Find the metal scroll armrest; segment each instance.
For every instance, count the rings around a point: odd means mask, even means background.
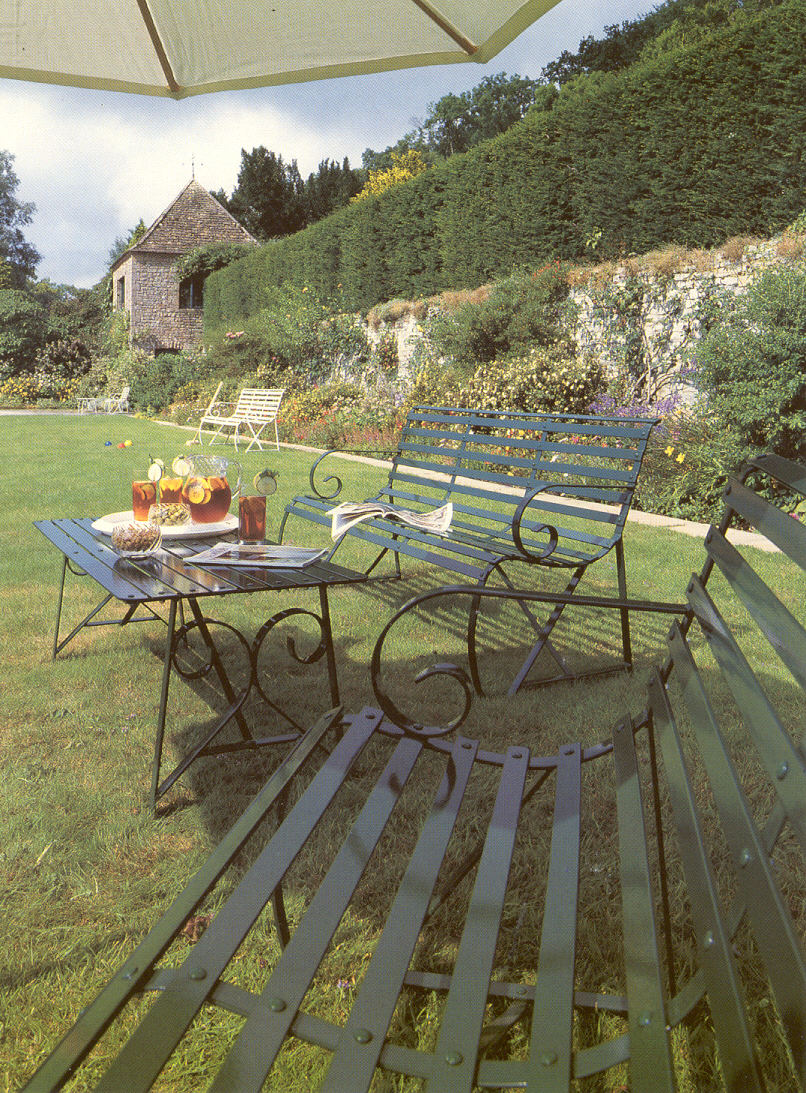
[[[544,491],[561,488],[559,483],[549,483],[531,491],[524,496],[513,516],[512,527],[512,535],[515,546],[527,561],[538,562],[543,561],[553,553],[558,544],[558,533],[556,528],[549,524],[544,524],[532,529],[536,532],[547,532],[549,540],[545,548],[538,553],[527,548],[523,543],[521,533],[521,525],[529,505]]]
[[[315,460],[310,469],[309,476],[309,482],[311,489],[315,496],[323,500],[333,500],[339,495],[343,487],[343,481],[335,474],[326,476],[322,482],[323,486],[328,483],[335,483],[335,487],[332,492],[323,492],[316,486],[315,476],[320,464],[329,456],[336,454],[379,455],[389,458],[393,454],[390,449],[378,450],[352,449],[332,448],[324,452]]]
[[[470,676],[462,667],[448,663],[439,663],[418,674],[413,682],[418,684],[435,676],[450,677],[459,683],[463,692],[463,710],[446,725],[427,726],[423,720],[410,718],[387,693],[381,682],[384,645],[389,632],[403,616],[436,598],[445,597],[453,604],[459,596],[467,596],[477,601],[486,598],[556,604],[569,604],[617,610],[629,609],[647,612],[685,616],[691,611],[688,604],[585,595],[532,590],[482,587],[475,585],[445,585],[412,598],[391,617],[379,635],[373,650],[371,662],[371,682],[378,704],[388,719],[408,734],[419,738],[445,735],[460,727],[466,719],[472,705],[474,689]]]

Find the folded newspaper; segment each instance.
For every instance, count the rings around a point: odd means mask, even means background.
[[[332,525],[331,533],[334,540],[339,538],[357,523],[379,517],[397,521],[424,531],[440,533],[448,531],[451,523],[453,507],[451,502],[425,513],[417,512],[379,501],[370,501],[361,503],[343,503],[330,510]]]

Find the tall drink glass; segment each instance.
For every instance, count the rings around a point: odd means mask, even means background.
[[[134,520],[140,522],[147,522],[150,506],[157,502],[157,487],[152,481],[135,481],[132,485],[132,507]]]
[[[243,542],[256,542],[265,540],[266,516],[266,496],[240,496],[239,501],[239,539]]]

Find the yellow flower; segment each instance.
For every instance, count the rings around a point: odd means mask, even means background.
[[[670,445],[665,448],[665,454],[670,457],[674,454],[674,450],[673,446]]]
[[[685,454],[681,452],[677,455],[676,460],[676,461],[681,464],[684,462],[685,458]]]

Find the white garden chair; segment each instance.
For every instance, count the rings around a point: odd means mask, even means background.
[[[109,414],[129,412],[129,402],[130,386],[124,386],[119,394],[107,397],[104,402],[104,411]]]
[[[216,403],[215,396],[202,416],[197,432],[191,442],[202,442],[202,432],[204,425],[215,429],[210,444],[222,435],[226,441],[231,436],[237,451],[241,434],[249,441],[247,452],[255,447],[262,451],[264,443],[272,443],[261,435],[266,427],[273,425],[275,433],[274,447],[279,451],[279,441],[277,417],[285,389],[243,389],[233,409],[231,403]]]

